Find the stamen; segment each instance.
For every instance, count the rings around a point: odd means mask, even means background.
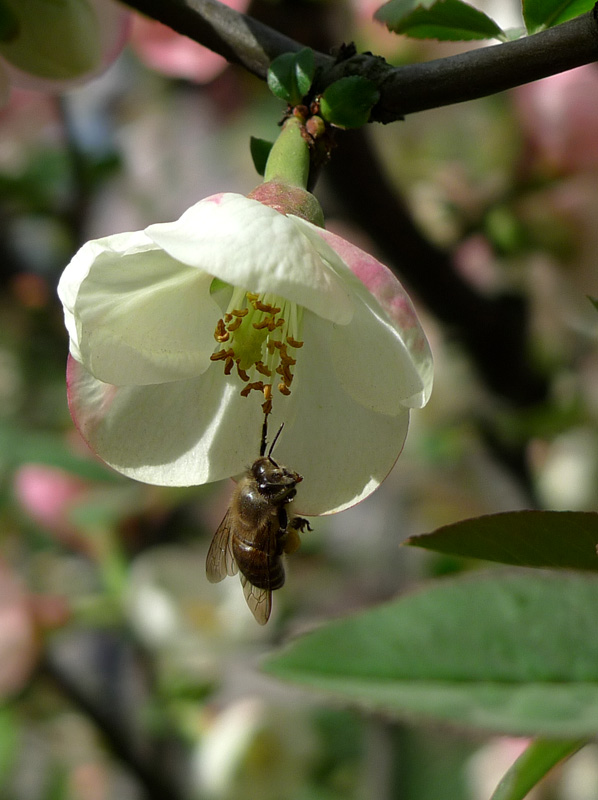
[[[272,371],[261,361],[257,361],[255,365],[256,370],[262,374],[268,377],[270,377],[272,373]]]
[[[272,409],[272,384],[265,384],[263,390],[265,401],[262,405],[263,414],[267,415],[271,413]]]
[[[240,316],[238,316],[234,321],[229,323],[227,327],[228,332],[233,332],[238,329],[241,325],[244,319]]]
[[[234,355],[234,351],[232,349],[226,350],[222,350],[214,353],[210,356],[210,360],[214,361],[223,360],[230,358]]]
[[[240,392],[241,396],[245,397],[249,396],[250,392],[253,390],[264,391],[264,384],[261,380],[257,382],[253,382],[246,385],[242,391]]]
[[[241,368],[240,366],[239,359],[236,360],[237,371],[240,378],[244,381],[248,381],[250,380],[249,376],[246,371]]]
[[[273,399],[273,384],[253,379],[259,375],[270,378],[276,373],[281,379],[276,385],[278,392],[288,397],[294,377],[293,370],[298,360],[290,355],[287,348],[301,348],[304,342],[299,338],[303,311],[294,304],[268,293],[262,294],[247,292],[239,287],[234,287],[228,308],[216,325],[214,336],[218,343],[228,342],[228,348],[219,350],[211,355],[211,361],[223,361],[225,375],[232,375],[234,370],[244,385],[240,391],[242,397],[248,397],[254,390],[263,393],[262,409],[265,415],[271,414]]]

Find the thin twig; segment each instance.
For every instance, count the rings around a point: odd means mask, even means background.
[[[380,100],[373,110],[370,120],[387,123],[401,118],[406,114],[486,96],[598,60],[598,25],[595,6],[594,10],[561,25],[515,41],[472,50],[465,53],[421,63],[392,67],[379,57],[368,54],[359,54],[338,63],[330,56],[316,52],[316,63],[321,71],[318,78],[318,88],[322,89],[341,77],[357,74],[363,75],[375,82],[380,91]],[[240,64],[261,79],[265,79],[270,62],[281,53],[300,50],[303,45],[248,16],[239,13],[215,0],[123,0],[127,5],[163,23],[223,56],[232,63]]]
[[[188,800],[188,794],[165,771],[163,758],[156,758],[152,747],[142,748],[130,732],[122,725],[118,723],[118,716],[114,708],[100,702],[84,688],[80,679],[66,669],[49,650],[40,664],[39,671],[52,681],[56,688],[96,726],[103,736],[106,743],[115,757],[137,778],[147,800]]]

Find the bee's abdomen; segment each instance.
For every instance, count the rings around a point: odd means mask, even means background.
[[[232,544],[234,557],[240,570],[248,581],[257,588],[274,590],[279,588],[285,583],[285,574],[282,558],[276,553],[270,554],[238,537],[234,537]]]

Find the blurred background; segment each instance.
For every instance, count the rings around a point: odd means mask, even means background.
[[[313,520],[300,551],[289,559],[286,587],[276,593],[274,615],[265,630],[254,624],[236,578],[210,586],[203,571],[208,545],[227,508],[232,482],[178,490],[135,484],[96,461],[75,431],[66,404],[65,369],[68,341],[55,291],[61,271],[84,240],[177,218],[190,204],[217,191],[249,192],[259,181],[250,160],[249,136],[273,139],[284,108],[257,79],[154,23],[136,18],[127,48],[104,76],[59,98],[16,89],[0,115],[0,792],[2,800],[192,800],[203,798],[250,800],[486,799],[526,742],[375,717],[313,699],[259,674],[259,656],[321,621],[384,601],[423,580],[481,565],[398,547],[405,538],[466,517],[522,508],[594,510],[598,477],[598,315],[588,296],[598,297],[598,68],[592,65],[489,98],[414,115],[405,121],[339,137],[338,149],[316,188],[331,227],[388,262],[411,291],[436,358],[436,381],[431,403],[413,415],[407,445],[392,474],[375,495],[347,513]],[[369,20],[377,4],[367,0],[255,0],[249,13],[306,44],[327,52],[331,45],[351,40],[397,64],[447,55],[466,47],[398,38]],[[598,797],[598,752],[590,745],[536,789],[535,800],[593,800]],[[503,28],[522,25],[516,2],[486,3]]]

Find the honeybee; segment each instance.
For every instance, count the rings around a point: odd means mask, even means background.
[[[206,576],[211,583],[219,582],[228,575],[240,574],[240,579],[247,604],[259,624],[266,625],[272,610],[272,591],[281,587],[286,579],[282,555],[294,552],[300,545],[299,532],[312,529],[306,519],[289,515],[287,508],[296,495],[296,486],[304,479],[298,473],[278,464],[272,457],[272,450],[282,429],[281,425],[267,455],[263,455],[266,449],[266,423],[264,423],[260,455],[235,487],[230,506],[211,543],[206,560]]]

